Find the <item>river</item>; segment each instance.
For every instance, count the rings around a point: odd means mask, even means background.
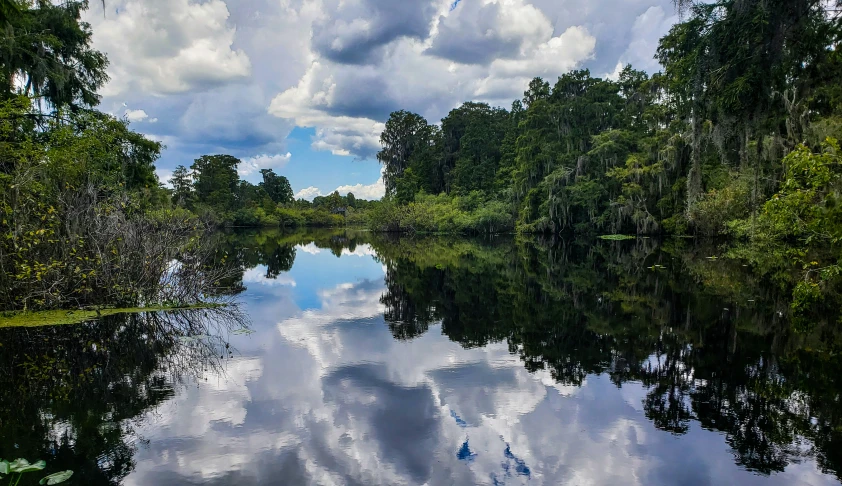
[[[239,307],[234,310],[198,310],[110,317],[83,325],[0,330],[0,458],[46,459],[50,470],[74,469],[72,484],[164,485],[335,484],[545,484],[606,485],[837,484],[842,476],[842,376],[833,329],[821,325],[798,330],[786,319],[787,289],[737,260],[723,258],[723,247],[689,240],[578,241],[511,238],[386,237],[355,231],[292,233],[262,231],[218,234],[221,258],[241,269],[226,285]]]

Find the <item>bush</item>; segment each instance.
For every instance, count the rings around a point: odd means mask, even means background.
[[[732,179],[733,181],[720,190],[711,190],[690,210],[690,221],[698,233],[709,236],[724,235],[727,231],[727,224],[734,219],[745,218],[750,212],[751,187],[750,182],[746,177]]]
[[[418,194],[413,202],[402,206],[393,200],[385,200],[380,204],[370,209],[367,213],[368,224],[372,230],[386,232],[454,233],[455,234],[485,234],[509,232],[513,230],[514,226],[510,205],[496,200],[486,200],[482,193],[475,192],[466,196],[428,195]]]

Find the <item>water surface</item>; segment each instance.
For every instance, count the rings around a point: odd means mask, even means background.
[[[0,330],[0,457],[46,458],[52,469],[75,469],[74,484],[389,484],[838,484],[842,465],[839,367],[833,327],[794,331],[786,318],[786,290],[736,261],[708,258],[723,249],[690,241],[542,241],[510,239],[392,238],[354,232],[295,234],[268,232],[218,235],[221,256],[242,270],[229,284],[244,312],[199,311],[114,317],[78,326]]]

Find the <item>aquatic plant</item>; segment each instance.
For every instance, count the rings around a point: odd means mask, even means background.
[[[0,479],[4,479],[4,475],[9,475],[9,486],[17,486],[24,474],[43,470],[46,466],[46,461],[40,460],[31,464],[27,459],[19,458],[11,462],[4,460],[0,460]],[[67,470],[55,473],[42,478],[39,482],[40,485],[54,485],[62,483],[68,480],[73,474],[73,470]]]

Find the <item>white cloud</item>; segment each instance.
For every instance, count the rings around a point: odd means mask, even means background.
[[[368,200],[380,200],[385,194],[385,186],[382,174],[381,176],[375,183],[367,185],[360,184],[352,185],[344,185],[337,188],[336,190],[339,194],[344,196],[352,192],[356,198]]]
[[[287,154],[265,155],[267,154],[242,159],[240,164],[238,166],[238,174],[243,177],[256,173],[263,169],[279,169],[285,166],[291,158],[291,153],[285,153]]]
[[[377,181],[371,184],[364,184],[346,185],[340,186],[333,190],[325,193],[315,186],[311,186],[301,190],[295,195],[295,199],[303,199],[311,201],[318,196],[324,196],[337,191],[341,196],[345,196],[349,193],[353,193],[357,199],[372,200],[380,200],[385,194],[385,185],[381,169],[381,176]]]
[[[301,190],[293,196],[297,199],[303,199],[311,201],[317,196],[322,195],[320,191],[317,187],[311,186]]]
[[[573,69],[592,56],[596,41],[583,26],[569,27],[564,33],[539,45],[530,57],[515,60],[501,59],[493,61],[491,68],[491,76],[502,78],[532,78],[536,76],[557,76]]]
[[[496,58],[515,58],[526,56],[539,45],[552,36],[553,26],[545,14],[534,6],[526,3],[522,0],[493,0],[484,2],[467,2],[444,14],[439,19],[429,53],[464,64],[481,64],[486,65]]]
[[[322,253],[322,250],[313,243],[310,243],[306,245],[298,245],[294,248],[308,254],[315,255]]]
[[[148,118],[148,114],[143,110],[126,110],[124,114],[125,118],[130,122],[139,122],[144,120]],[[157,121],[157,119],[154,120]]]
[[[651,72],[659,69],[659,64],[654,58],[659,41],[678,20],[678,15],[668,15],[661,6],[652,6],[636,18],[631,30],[631,39],[626,50],[621,56],[613,73],[605,74],[612,79],[617,79],[621,70],[628,64],[632,64],[634,68]]]
[[[540,75],[552,78],[578,66],[593,56],[596,40],[583,26],[573,26],[554,37],[550,20],[540,10],[519,0],[500,0],[493,3],[497,17],[489,24],[495,34],[487,39],[481,31],[472,39],[478,52],[486,48],[482,42],[499,43],[508,54],[483,65],[470,61],[472,53],[451,53],[451,44],[459,40],[461,23],[471,22],[470,13],[461,14],[461,7],[450,14],[445,14],[431,26],[430,40],[425,42],[412,38],[402,37],[392,42],[377,61],[362,65],[336,63],[311,51],[313,62],[295,85],[279,93],[270,104],[269,113],[280,118],[292,120],[297,126],[316,127],[313,149],[330,151],[335,154],[371,157],[379,148],[379,137],[384,127],[383,122],[391,111],[405,109],[418,112],[435,122],[460,103],[473,99],[506,105],[521,95],[531,77]],[[436,46],[439,36],[446,36],[443,46]]]
[[[296,281],[287,273],[282,274],[274,278],[266,278],[267,266],[261,265],[245,271],[242,278],[243,282],[249,284],[255,284],[265,286],[283,286],[296,287],[297,285]]]
[[[115,96],[134,91],[156,94],[179,93],[211,87],[247,77],[252,69],[250,59],[244,51],[232,49],[236,29],[228,24],[229,10],[223,0],[196,1],[186,0],[118,0],[107,4],[109,9],[104,16],[100,7],[95,5],[85,19],[92,23],[94,47],[108,53],[111,64],[109,68],[110,81],[103,91],[104,96]]]
[[[273,99],[269,107],[269,113],[277,117],[294,120],[296,126],[309,127],[317,127],[316,138],[312,147],[318,150],[326,150],[338,155],[360,154],[379,150],[379,137],[386,125],[366,117],[358,117],[330,114],[331,107],[345,100],[337,96],[337,86],[329,64],[313,62],[298,84],[282,92]]]
[[[405,109],[418,112],[434,123],[463,101],[474,100],[505,106],[521,96],[530,78],[539,74],[549,80],[573,68],[589,67],[597,74],[612,71],[619,60],[650,71],[657,67],[652,58],[657,40],[675,19],[671,0],[589,0],[475,0],[455,4],[452,0],[116,0],[108,2],[105,14],[99,2],[93,2],[84,19],[92,24],[95,47],[108,54],[110,82],[105,88],[102,109],[121,117],[136,110],[149,136],[168,142],[160,164],[169,168],[206,153],[229,153],[241,159],[288,152],[286,138],[295,125],[315,128],[312,149],[370,159],[379,149],[379,137],[390,111]],[[353,192],[379,194],[377,184],[342,186]],[[297,184],[318,186],[318,175]],[[306,195],[313,198],[319,191],[307,189]],[[124,103],[145,109],[129,110]]]
[[[163,168],[156,168],[155,172],[158,178],[159,182],[163,183],[165,187],[171,188],[170,179],[173,173],[172,170]]]

